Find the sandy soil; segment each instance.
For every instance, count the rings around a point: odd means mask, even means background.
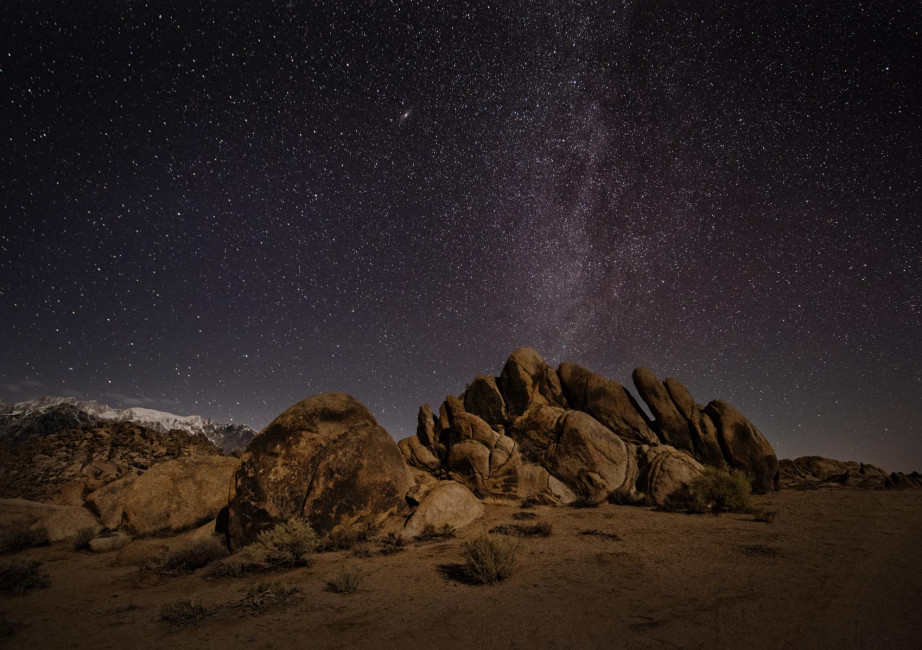
[[[461,531],[457,539],[432,543],[411,543],[402,554],[356,559],[344,551],[317,555],[314,567],[215,582],[195,574],[154,583],[140,578],[137,568],[114,566],[115,554],[74,553],[65,547],[34,549],[20,555],[42,561],[54,584],[50,588],[0,598],[0,610],[15,627],[15,634],[0,641],[11,647],[87,648],[234,647],[267,648],[388,648],[463,647],[504,648],[719,647],[788,648],[841,647],[908,648],[922,645],[922,491],[886,492],[828,489],[806,492],[788,491],[761,498],[762,505],[780,513],[770,525],[742,515],[698,516],[657,512],[646,508],[606,505],[593,509],[539,507],[533,510],[554,529],[551,537],[524,539],[517,573],[507,581],[493,586],[473,586],[453,581],[442,567],[459,562],[462,541],[511,518],[517,507],[491,506],[485,518]],[[255,617],[228,606],[266,578],[299,588],[297,601]],[[162,606],[191,595],[217,613],[191,626],[178,626],[157,620]],[[325,591],[325,584],[345,562],[362,565],[365,575],[357,592],[346,595]],[[588,528],[618,534],[622,541],[580,533]]]

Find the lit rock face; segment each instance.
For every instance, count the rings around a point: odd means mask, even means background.
[[[235,477],[234,494],[228,505],[227,537],[232,548],[238,548],[255,540],[260,532],[293,517],[306,517],[318,533],[327,533],[336,526],[379,522],[405,504],[404,497],[415,482],[395,441],[376,421],[367,408],[350,396],[342,393],[327,393],[310,397],[292,406],[273,421],[249,444]]]
[[[661,383],[652,371],[639,367],[634,373],[634,384],[655,418],[651,420],[625,387],[573,363],[563,363],[557,371],[547,365],[535,350],[522,347],[511,354],[499,377],[478,376],[460,397],[448,396],[436,415],[426,404],[421,408],[416,437],[401,441],[400,448],[409,465],[437,476],[457,480],[481,498],[537,500],[548,503],[565,503],[578,499],[597,503],[615,491],[642,496],[650,503],[662,504],[667,496],[702,472],[704,464],[727,465],[750,472],[755,489],[765,491],[777,489],[778,467],[774,451],[761,433],[738,410],[719,400],[702,407],[696,404],[687,389],[673,378]]]

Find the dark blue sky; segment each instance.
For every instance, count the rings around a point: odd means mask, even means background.
[[[627,384],[634,365],[685,381],[699,401],[726,398],[750,416],[783,456],[815,454],[873,462],[894,470],[922,469],[922,252],[919,4],[914,2],[764,3],[429,3],[253,3],[237,9],[176,3],[106,3],[93,10],[71,4],[8,2],[0,10],[3,133],[0,194],[0,399],[19,400],[43,394],[72,395],[263,425],[292,403],[317,391],[342,390],[357,396],[398,439],[414,431],[417,406],[460,391],[477,373],[498,374],[511,349],[531,344],[554,364],[570,359]]]

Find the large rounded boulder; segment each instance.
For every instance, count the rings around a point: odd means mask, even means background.
[[[310,397],[292,406],[273,421],[248,445],[235,479],[235,493],[228,506],[228,540],[232,548],[238,548],[255,540],[260,532],[295,517],[306,517],[318,533],[328,532],[338,525],[379,521],[399,509],[406,493],[415,482],[395,441],[376,421],[367,408],[349,395],[341,393],[326,393]]]

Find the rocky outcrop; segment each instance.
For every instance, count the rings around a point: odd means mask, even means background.
[[[753,488],[759,491],[767,492],[778,488],[778,462],[772,446],[756,427],[739,411],[723,401],[717,400],[710,402],[703,411],[715,425],[717,438],[725,460],[729,466],[747,471],[753,479]]]
[[[97,533],[102,527],[90,511],[81,507],[52,505],[21,499],[0,499],[0,529],[6,530],[20,524],[35,529],[44,529],[47,533],[48,541],[53,542],[72,539],[85,529],[91,529]]]
[[[778,464],[774,450],[760,431],[739,411],[725,402],[716,399],[703,408],[696,404],[686,387],[672,377],[661,383],[650,369],[638,368],[632,373],[635,386],[655,417],[654,427],[661,442],[687,452],[700,462],[712,465],[727,465],[747,472],[752,479],[754,489],[762,493],[778,489]]]
[[[203,436],[190,436],[184,431],[159,432],[128,422],[100,422],[93,426],[58,431],[13,444],[0,444],[0,497],[16,497],[65,505],[82,505],[88,494],[109,483],[128,476],[136,476],[159,463],[177,458],[219,455],[219,450]]]
[[[616,491],[642,497],[651,503],[662,503],[670,493],[703,471],[703,464],[726,465],[748,471],[758,491],[777,489],[777,462],[770,443],[739,411],[719,400],[704,407],[697,405],[686,387],[673,378],[661,383],[652,371],[641,367],[634,371],[634,384],[655,418],[651,420],[625,386],[568,362],[553,370],[534,349],[520,348],[511,354],[498,378],[478,376],[460,397],[448,396],[436,415],[426,404],[421,409],[416,437],[400,442],[405,458],[413,467],[461,482],[480,498],[533,499],[562,504],[577,499],[596,503]]]
[[[406,522],[403,533],[407,537],[415,537],[427,526],[439,527],[449,525],[455,528],[460,528],[469,524],[484,514],[484,506],[467,488],[454,481],[440,481],[432,486],[424,496],[419,497],[419,505]]]
[[[779,462],[780,486],[787,489],[813,489],[821,487],[834,487],[843,486],[870,489],[902,489],[922,487],[922,475],[915,471],[909,474],[899,473],[890,473],[874,465],[850,461],[842,461],[816,456],[808,456],[794,459],[784,459]]]
[[[648,503],[659,505],[664,505],[670,495],[703,473],[704,467],[688,454],[667,445],[643,446],[635,448],[638,468],[638,475],[634,490],[645,495]]]
[[[228,505],[228,541],[233,549],[254,541],[261,531],[294,517],[306,517],[319,533],[330,532],[335,526],[377,522],[405,505],[404,496],[414,483],[411,474],[397,445],[366,408],[351,396],[341,393],[327,393],[313,396],[295,404],[270,423],[248,446],[234,480],[235,492]]]
[[[175,459],[160,463],[138,476],[128,476],[104,486],[90,495],[87,504],[99,517],[105,527],[112,530],[121,528],[134,535],[143,536],[158,533],[176,533],[199,525],[215,518],[227,502],[234,475],[240,463],[236,458],[217,455]]]
[[[546,364],[538,352],[530,348],[519,348],[510,355],[502,371],[498,384],[505,402],[509,417],[516,417],[525,413],[528,408],[535,405],[546,405],[564,408],[568,406],[557,372]]]
[[[624,441],[650,445],[658,444],[659,440],[651,428],[651,424],[633,396],[621,384],[601,376],[573,363],[564,363],[558,368],[563,387],[572,408],[581,410],[591,415]]]

